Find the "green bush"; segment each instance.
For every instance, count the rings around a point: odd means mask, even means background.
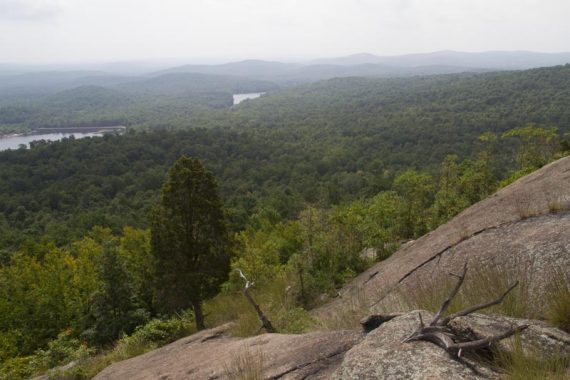
[[[93,377],[102,370],[113,363],[133,357],[144,353],[188,335],[193,334],[195,330],[192,316],[185,314],[181,316],[176,316],[169,319],[154,319],[142,326],[140,326],[130,335],[120,338],[112,351],[93,357],[85,362],[66,371],[62,374],[58,374],[56,378],[85,379],[89,379]]]
[[[0,380],[13,380],[26,379],[31,377],[34,373],[33,367],[30,364],[32,357],[30,356],[25,357],[18,357],[5,360],[0,366]]]
[[[0,379],[21,379],[28,378],[36,374],[43,373],[49,369],[75,361],[87,358],[95,352],[94,348],[89,348],[86,344],[73,337],[70,329],[60,333],[56,339],[49,342],[47,348],[37,350],[34,355],[23,357],[18,357],[6,360],[0,367]]]
[[[71,332],[67,330],[58,335],[58,338],[48,343],[48,348],[44,350],[41,349],[37,351],[33,357],[31,364],[38,370],[51,368],[77,360],[83,359],[95,353],[94,348],[89,348],[86,344],[71,336]]]
[[[137,328],[131,336],[125,337],[119,341],[118,345],[122,344],[130,339],[136,339],[151,344],[155,344],[159,346],[166,344],[195,332],[195,329],[192,324],[194,320],[187,315],[179,317],[174,317],[166,320],[156,319],[152,320],[146,324]]]

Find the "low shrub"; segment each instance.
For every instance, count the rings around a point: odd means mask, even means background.
[[[140,326],[130,335],[121,337],[112,350],[89,359],[70,369],[56,375],[56,378],[83,379],[88,379],[93,377],[99,372],[113,363],[139,355],[171,342],[195,332],[194,322],[191,314],[185,314],[167,319],[155,319],[142,326]]]

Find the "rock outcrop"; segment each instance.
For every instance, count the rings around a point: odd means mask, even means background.
[[[464,355],[460,358],[451,355],[433,343],[422,341],[418,342],[402,343],[419,325],[419,311],[413,311],[390,320],[369,333],[364,340],[346,353],[342,363],[333,375],[333,379],[341,380],[350,379],[358,380],[371,379],[459,379],[463,380],[490,379],[499,379],[501,374],[489,365],[489,358],[480,358]],[[484,338],[501,333],[511,326],[529,324],[529,328],[522,332],[520,338],[524,349],[537,351],[538,346],[543,355],[551,357],[558,355],[570,356],[570,335],[555,328],[545,326],[539,322],[519,319],[475,314],[453,321],[455,329],[469,332],[473,339]],[[502,340],[499,346],[506,351],[512,350],[515,344],[515,337]],[[421,311],[424,322],[431,320],[434,316],[426,311]]]
[[[179,340],[161,348],[134,358],[111,365],[96,376],[97,380],[116,379],[160,379],[164,380],[181,379],[227,379],[229,374],[238,369],[239,361],[246,362],[246,366],[259,366],[265,379],[328,379],[341,362],[345,352],[363,339],[362,332],[352,331],[318,332],[299,335],[277,334],[266,334],[244,339],[232,338],[227,334],[228,326],[223,326],[218,328],[207,330]]]
[[[242,369],[247,368],[262,374],[263,379],[384,379],[397,380],[420,379],[458,379],[462,380],[501,379],[501,374],[489,364],[489,357],[478,357],[465,354],[460,358],[450,354],[435,344],[425,341],[402,343],[418,326],[420,312],[425,322],[434,317],[427,311],[413,311],[391,318],[366,335],[355,331],[320,332],[299,335],[267,334],[243,339],[233,338],[227,335],[227,326],[204,331],[193,335],[151,352],[110,366],[94,378],[99,380],[132,379],[160,379],[165,380],[188,379],[212,379],[247,378],[231,375],[237,371],[236,360],[242,361]],[[519,335],[523,350],[548,357],[563,356],[570,357],[570,335],[537,321],[475,314],[453,320],[453,328],[458,331],[467,332],[473,340],[499,334],[513,325],[530,325]],[[506,352],[515,348],[515,336],[499,342],[500,348]]]
[[[339,311],[354,302],[355,297],[365,300],[372,312],[385,310],[396,311],[398,291],[407,292],[406,287],[415,285],[454,271],[460,271],[465,262],[474,263],[481,268],[494,268],[507,269],[513,277],[528,276],[529,307],[540,313],[542,307],[547,284],[545,280],[551,277],[551,270],[560,270],[570,277],[570,201],[570,156],[550,164],[506,187],[487,199],[470,207],[447,223],[413,242],[405,245],[392,256],[368,269],[340,291],[341,296],[315,311],[315,315],[325,315]]]

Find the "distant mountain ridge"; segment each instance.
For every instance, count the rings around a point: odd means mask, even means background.
[[[269,80],[284,84],[295,84],[339,77],[354,76],[405,76],[442,74],[466,72],[477,72],[495,70],[517,70],[560,65],[570,63],[570,53],[539,53],[519,51],[493,51],[476,53],[449,51],[441,51],[430,53],[412,54],[396,56],[379,56],[367,53],[362,53],[341,57],[320,59],[307,62],[287,63],[256,60],[247,60],[216,65],[184,65],[156,72],[155,76],[167,73],[194,73],[243,76],[258,79]]]
[[[439,51],[430,53],[411,54],[395,56],[382,56],[366,53],[355,54],[342,57],[326,58],[303,62],[294,62],[290,63],[252,59],[213,65],[190,64],[152,71],[150,63],[146,66],[150,69],[142,73],[141,64],[134,66],[130,73],[127,65],[110,64],[97,66],[98,70],[93,70],[93,65],[74,66],[72,70],[63,68],[55,70],[52,66],[34,66],[35,69],[25,66],[19,70],[17,65],[0,64],[0,96],[21,96],[44,95],[84,85],[124,88],[144,87],[146,81],[148,85],[159,84],[152,78],[172,79],[171,74],[193,74],[195,79],[182,78],[181,87],[185,82],[191,86],[208,81],[222,84],[225,91],[231,76],[234,81],[246,78],[250,80],[271,82],[279,86],[288,86],[340,77],[360,76],[365,77],[402,77],[459,73],[510,70],[519,70],[560,65],[570,63],[570,52],[554,53],[540,53],[521,51],[492,51],[475,53],[452,51]],[[199,79],[195,74],[208,75]]]
[[[322,64],[345,65],[376,64],[405,67],[413,67],[438,65],[449,66],[458,66],[467,68],[490,69],[526,69],[538,67],[555,66],[570,63],[570,52],[552,53],[541,53],[526,51],[497,51],[475,52],[464,52],[447,50],[428,53],[421,53],[392,56],[379,56],[367,53],[362,53],[341,57],[315,60],[310,64]]]

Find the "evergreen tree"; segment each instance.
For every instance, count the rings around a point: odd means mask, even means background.
[[[201,303],[219,292],[219,287],[228,277],[230,258],[228,252],[228,236],[217,183],[213,175],[205,169],[199,160],[183,156],[172,167],[162,189],[161,199],[151,215],[151,248],[156,261],[156,302],[159,309],[166,312],[173,312],[189,307],[194,311],[197,329],[205,329]]]

